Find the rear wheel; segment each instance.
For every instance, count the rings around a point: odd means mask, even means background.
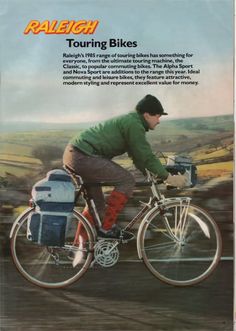
[[[144,263],[154,276],[169,284],[179,286],[186,286],[198,283],[210,275],[218,264],[221,255],[222,245],[221,235],[217,225],[210,215],[200,208],[180,200],[179,202],[174,202],[167,205],[166,204],[164,214],[157,209],[147,215],[147,220],[144,224],[141,230],[140,241],[140,250]]]
[[[75,211],[73,212],[73,216],[67,225],[65,246],[61,247],[42,246],[27,239],[27,224],[29,215],[31,211],[28,210],[23,213],[18,222],[11,237],[11,252],[14,263],[21,274],[30,282],[38,286],[46,288],[59,288],[67,286],[78,280],[88,269],[93,257],[94,236],[89,226],[79,212]],[[86,244],[81,247],[73,244],[77,227],[80,221],[83,225],[88,237]],[[73,267],[72,263],[75,254],[79,249],[84,257],[76,267]]]

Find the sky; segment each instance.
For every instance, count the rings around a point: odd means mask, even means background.
[[[97,121],[106,119],[133,110],[138,101],[146,94],[153,94],[159,99],[169,114],[168,118],[177,118],[221,115],[233,113],[233,59],[234,55],[233,36],[233,0],[121,0],[117,1],[107,0],[40,0],[36,1],[24,0],[0,0],[1,65],[0,118],[1,122],[8,121],[61,122],[63,123]],[[41,21],[48,20],[99,20],[99,24],[94,35],[69,35],[76,40],[106,40],[110,38],[120,38],[138,42],[137,49],[115,49],[116,52],[193,53],[192,63],[202,71],[198,77],[199,85],[195,87],[177,86],[144,86],[100,87],[62,86],[62,52],[88,52],[90,49],[69,49],[66,35],[22,34],[29,21],[34,19]],[[103,52],[111,53],[111,49]]]

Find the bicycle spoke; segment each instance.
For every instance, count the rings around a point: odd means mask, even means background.
[[[158,244],[147,246],[145,246],[145,251],[150,250],[152,250],[154,248],[159,248],[166,247],[170,246],[175,245],[175,242],[171,241],[172,242],[166,242]]]

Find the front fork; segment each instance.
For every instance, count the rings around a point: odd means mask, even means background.
[[[165,206],[160,208],[160,215],[162,216],[163,222],[166,228],[167,232],[167,236],[168,236],[178,243],[182,245],[184,245],[185,241],[185,235],[184,237],[187,218],[190,202],[190,198],[185,198],[187,199],[179,199],[178,203],[180,204],[175,206],[174,207],[174,215],[167,210],[165,210]],[[170,226],[170,223],[168,217],[174,217],[174,225]]]
[[[184,233],[186,225],[187,219],[191,198],[171,198],[163,199],[159,201],[149,211],[145,216],[140,225],[137,236],[137,250],[139,259],[142,259],[142,250],[143,242],[142,244],[143,236],[143,232],[146,227],[146,224],[149,224],[151,219],[153,215],[159,211],[159,214],[162,218],[166,231],[166,236],[181,245],[184,245]],[[169,217],[173,217],[173,213],[169,212],[167,207],[172,203],[176,203],[174,214],[175,212],[174,219],[174,226],[171,227]],[[177,209],[177,208],[179,208],[179,213]]]

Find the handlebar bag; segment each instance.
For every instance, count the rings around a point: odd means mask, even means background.
[[[191,157],[183,156],[173,156],[171,157],[170,158],[170,162],[171,163],[167,164],[166,169],[167,171],[174,175],[180,173],[180,174],[184,174],[186,170],[189,172],[190,176],[191,183],[191,187],[194,187],[197,183],[197,167],[193,164],[192,159]]]

